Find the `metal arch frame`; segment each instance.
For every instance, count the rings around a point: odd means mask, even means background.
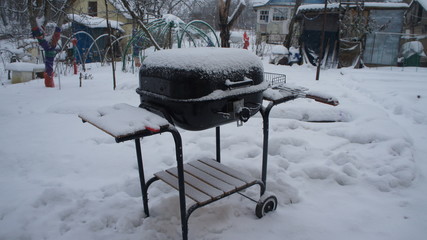
[[[132,35],[130,34],[126,35],[125,35],[115,39],[111,44],[106,50],[104,57],[104,59],[103,63],[105,63],[105,60],[108,52],[110,48],[114,43],[118,42],[123,39],[127,37],[129,37]],[[119,44],[119,47],[122,51],[123,49],[122,50]],[[126,55],[123,55],[123,59],[125,56]]]
[[[188,35],[192,43],[193,43],[196,48],[197,44],[192,36],[191,30],[193,30],[199,34],[206,42],[210,42],[215,43],[203,30],[193,25],[198,23],[202,24],[207,27],[213,34],[215,38],[217,46],[220,47],[219,39],[214,30],[209,24],[201,20],[194,20],[188,23],[189,24],[180,23],[177,25],[171,25],[167,23],[164,19],[156,19],[147,26],[147,31],[152,31],[157,28],[161,31],[157,34],[160,36],[165,34],[167,30],[169,30],[173,28],[177,28],[175,35],[178,41],[178,48],[181,48],[183,40],[184,35]],[[125,57],[128,53],[131,46],[135,41],[139,41],[142,39],[145,43],[146,39],[145,32],[142,30],[137,31],[128,42],[123,52],[123,56],[122,70],[126,69]]]
[[[63,44],[62,45],[60,52],[63,52],[68,43],[69,43],[74,36],[74,34],[70,37],[68,37],[61,35],[61,38],[64,38],[68,40]],[[79,58],[82,63],[83,60],[81,56],[80,52],[77,47],[76,47]]]
[[[91,46],[95,43],[95,45],[97,49],[100,56],[101,56],[100,52],[99,47],[94,38],[88,33],[84,31],[79,31],[75,33],[74,32],[72,36],[76,36],[78,34],[85,34],[91,38],[93,42],[92,42]],[[86,59],[86,58],[91,48],[91,47],[83,54],[83,59],[82,63],[84,66]]]
[[[88,53],[89,54],[90,51],[94,44],[97,46],[98,46],[97,43],[98,40],[104,37],[108,37],[109,35],[110,34],[107,33],[103,34],[97,37],[92,43],[89,47],[87,51],[85,57],[85,61]],[[113,35],[110,35],[110,39],[111,38],[117,39],[118,38]],[[105,57],[104,59],[100,59],[100,62],[103,63],[105,62]],[[98,52],[101,53],[99,50],[99,49],[98,47]],[[99,55],[102,57],[102,56],[100,53]]]
[[[204,25],[208,27],[214,35],[217,43],[218,48],[220,45],[219,40],[216,34],[214,29],[207,23],[201,20],[194,20],[190,22],[184,27],[184,32],[181,36],[178,41],[178,47],[180,48],[182,43],[182,39],[184,35],[184,34],[189,27],[196,23],[199,23]],[[196,27],[193,28],[201,30]],[[210,40],[209,36],[208,39]]]

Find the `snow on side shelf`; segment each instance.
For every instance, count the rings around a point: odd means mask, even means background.
[[[143,63],[146,67],[167,67],[175,69],[202,70],[210,74],[231,72],[235,69],[245,69],[249,70],[254,67],[263,68],[262,62],[260,60],[255,54],[249,51],[241,49],[223,48],[192,48],[188,49],[173,49],[154,52],[145,59]]]
[[[121,104],[117,104],[111,107],[104,107],[100,108],[96,111],[88,111],[80,113],[79,117],[91,123],[117,138],[118,137],[127,135],[146,129],[160,130],[160,126],[168,125],[168,122],[164,119],[144,109],[132,106],[123,103]]]

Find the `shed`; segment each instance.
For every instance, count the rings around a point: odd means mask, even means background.
[[[326,10],[325,38],[323,48],[324,56],[323,63],[333,67],[338,66],[342,67],[357,66],[362,55],[365,64],[374,65],[397,65],[397,61],[399,50],[400,39],[399,34],[402,32],[404,11],[408,8],[408,4],[404,3],[364,2],[342,2],[328,4]],[[323,21],[324,4],[311,4],[299,6],[297,14],[300,22],[301,20],[303,26],[301,37],[301,42],[307,60],[315,65],[319,54]]]
[[[110,44],[110,40],[108,38],[108,27],[106,19],[97,17],[93,17],[86,15],[68,14],[68,18],[72,21],[72,30],[77,40],[77,49],[83,60],[84,58],[86,63],[94,62],[98,62],[102,61],[105,55],[105,52]],[[121,26],[124,24],[118,21],[108,20],[111,27],[113,37],[112,41],[122,35],[125,32]],[[120,56],[119,45],[116,41],[114,45],[116,52],[116,56]],[[76,56],[77,61],[80,62],[80,57]]]

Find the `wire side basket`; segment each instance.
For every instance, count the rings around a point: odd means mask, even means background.
[[[286,83],[286,76],[285,74],[281,74],[275,73],[264,72],[264,81],[268,82],[270,87],[273,87],[278,86],[282,84]]]

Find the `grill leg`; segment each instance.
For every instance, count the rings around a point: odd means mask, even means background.
[[[139,137],[135,139],[135,143],[137,158],[138,166],[140,182],[141,189],[143,202],[144,212],[147,218],[148,217],[149,217],[148,198],[147,194],[146,187],[144,172],[142,158],[141,146]]]
[[[263,149],[262,170],[262,181],[264,185],[264,187],[261,191],[261,195],[263,195],[265,191],[266,187],[267,164],[268,156],[268,151],[269,131],[269,115],[271,110],[274,105],[271,101],[268,106],[265,108],[261,108],[261,112],[263,119]]]
[[[182,238],[183,240],[187,240],[188,238],[188,222],[186,206],[185,194],[184,175],[183,160],[182,145],[182,141],[181,137],[179,133],[175,128],[172,128],[168,130],[170,131],[173,136],[175,142],[176,158],[177,162],[178,180],[179,190],[180,208],[181,216],[182,234]]]
[[[217,162],[221,162],[221,155],[220,138],[220,128],[218,125],[216,128],[216,158]]]

